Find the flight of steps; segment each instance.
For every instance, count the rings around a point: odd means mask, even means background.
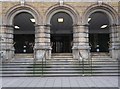
[[[78,59],[73,59],[72,53],[56,53],[52,54],[52,55],[51,59],[48,59],[47,62],[47,66],[49,66],[49,69],[47,69],[45,76],[78,76],[82,75],[82,71],[83,72],[81,67],[79,66],[82,66],[78,64]]]
[[[73,57],[71,53],[55,53],[54,55],[53,53],[51,59],[48,59],[43,63],[42,63],[39,61],[36,62],[32,59],[27,58],[23,59],[23,55],[21,59],[20,57],[17,58],[13,61],[9,63],[3,63],[2,70],[3,75],[2,76],[20,76],[32,76],[32,77],[36,76],[40,77],[38,76],[90,76],[88,75],[97,76],[117,76],[118,74],[118,64],[117,60],[113,60],[109,55],[98,54],[96,53],[92,54],[92,61],[91,61],[86,60],[82,66],[82,62],[79,62],[78,59],[73,59]],[[43,64],[43,66],[41,65]]]
[[[118,71],[119,73],[118,68],[118,60],[117,59],[113,59],[111,58],[109,53],[91,53],[92,63],[92,68],[93,74],[91,75],[99,75],[103,76],[101,75],[112,76],[110,75],[114,76],[117,76],[119,74]]]
[[[33,60],[30,61],[29,59],[22,59],[24,57],[22,55],[22,58],[18,57],[17,56],[17,60],[14,61],[9,63],[3,63],[3,69],[2,67],[3,76],[16,76],[14,77],[21,76],[73,76],[82,74],[82,71],[79,71],[80,67],[79,69],[80,66],[77,64],[76,66],[76,63],[78,63],[78,60],[77,59],[73,59],[73,57],[71,53],[63,53],[59,54],[55,53],[57,54],[52,54],[52,55],[51,59],[47,59],[46,62],[43,63],[43,67],[42,64],[40,61],[37,61],[35,64]],[[24,60],[22,61],[20,60]],[[43,73],[42,71],[43,69]]]
[[[29,71],[32,71],[33,69],[33,65],[32,67],[34,58],[33,54],[15,54],[15,55],[14,59],[8,62],[7,60],[7,62],[3,62],[2,65],[2,76],[5,77],[3,76],[10,77],[25,76],[27,76],[29,75]]]
[[[73,59],[73,58],[72,54],[68,53],[63,53],[59,54],[55,53],[57,54],[53,54],[51,59],[49,60],[47,60],[47,66],[49,67],[46,72],[45,76],[90,76],[88,75],[97,76],[117,76],[118,74],[118,62],[117,60],[113,60],[109,55],[108,53],[94,53],[90,56],[92,57],[91,61],[85,60],[84,62],[84,66],[81,61],[79,63],[78,59]]]

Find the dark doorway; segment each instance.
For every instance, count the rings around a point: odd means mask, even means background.
[[[14,39],[13,37],[14,43],[15,53],[33,53],[34,42],[35,40],[34,41],[35,37],[35,30],[34,25],[35,21],[32,15],[28,13],[24,12],[21,13],[16,15],[13,22],[14,24]]]
[[[73,51],[71,49],[72,45],[71,40],[72,42],[72,35],[68,35],[67,33],[67,35],[61,34],[57,35],[52,35],[51,42],[52,40],[52,48],[53,48],[52,52],[55,53],[70,53]]]
[[[109,18],[108,17],[105,13],[101,12],[96,12],[94,13],[90,16],[88,21],[89,25],[89,43],[91,47],[91,52],[109,52],[109,40],[110,42],[109,29],[110,29],[109,26]]]
[[[72,35],[73,31],[73,26],[72,28],[73,23],[72,19],[70,15],[64,12],[61,12],[54,14],[52,18],[51,19],[51,40],[52,52],[55,53],[70,53],[72,52],[71,47],[72,49],[73,34]]]
[[[89,34],[90,39],[89,37],[89,39],[91,44],[90,43],[91,47],[91,52],[98,52],[96,51],[103,52],[109,52],[109,42],[108,44],[109,40],[109,34]]]
[[[24,34],[18,34],[16,35],[15,33],[14,38],[14,42],[16,42],[14,46],[15,48],[15,53],[33,53],[33,49],[34,45],[33,42],[34,44],[34,35],[30,34],[31,35],[26,34],[28,35]]]

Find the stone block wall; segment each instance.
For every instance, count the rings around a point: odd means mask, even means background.
[[[63,7],[58,5],[60,4],[58,3],[60,2],[25,2],[25,5],[21,5],[20,2],[11,2],[7,1],[9,2],[2,2],[2,4],[0,4],[0,7],[2,7],[0,11],[0,18],[2,15],[2,23],[0,31],[1,33],[0,37],[4,38],[3,39],[1,42],[1,49],[6,55],[6,57],[5,58],[9,60],[13,58],[14,54],[13,39],[13,28],[11,24],[7,23],[8,22],[6,18],[7,13],[13,8],[17,7],[18,5],[22,9],[26,8],[26,6],[28,6],[32,8],[39,14],[40,18],[40,22],[37,23],[35,27],[35,48],[34,46],[35,54],[35,58],[37,58],[39,54],[46,50],[47,50],[47,58],[50,58],[51,54],[50,39],[50,28],[49,24],[46,23],[46,13],[52,8],[56,7],[57,4],[59,8],[60,7]],[[88,27],[86,26],[87,22],[86,24],[84,20],[84,15],[87,10],[95,5],[96,5],[100,6],[101,4],[97,2],[64,2],[63,6],[64,6],[65,5],[71,8],[76,12],[77,12],[79,18],[77,23],[75,25],[74,23],[73,30],[74,34],[73,35],[73,42],[74,40],[73,47],[73,54],[74,58],[78,58],[79,52],[80,51],[83,55],[83,57],[88,58],[89,47],[88,34]],[[113,11],[120,15],[119,7],[120,7],[119,3],[117,2],[112,2],[108,1],[102,3],[106,4],[105,5],[110,7],[111,10],[111,7]],[[119,27],[118,25],[118,29],[114,28],[112,29],[116,29],[119,33],[120,34]],[[113,39],[117,41],[120,39]],[[120,38],[120,36],[119,34],[118,38]],[[110,34],[114,34],[114,35],[116,34],[112,33]],[[116,54],[115,59],[117,56]],[[119,43],[116,44],[119,45]],[[65,7],[64,9],[66,9]],[[116,22],[115,24],[117,24]],[[114,46],[114,43],[113,44]],[[117,52],[118,54],[118,51]]]

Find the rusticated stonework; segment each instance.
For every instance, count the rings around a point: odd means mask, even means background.
[[[2,15],[2,23],[0,31],[1,33],[0,38],[1,36],[1,52],[3,56],[4,60],[10,60],[15,57],[14,56],[13,37],[13,25],[12,21],[15,15],[24,11],[29,12],[34,16],[36,20],[35,31],[36,38],[35,38],[34,55],[36,59],[39,59],[39,54],[43,53],[46,49],[47,53],[47,58],[49,59],[51,56],[50,34],[50,19],[52,15],[60,10],[65,12],[69,13],[73,20],[73,44],[72,50],[73,56],[75,59],[78,58],[79,52],[80,51],[83,55],[84,58],[88,58],[89,46],[88,37],[89,39],[88,33],[87,20],[90,14],[96,10],[97,11],[103,11],[111,16],[112,21],[113,21],[111,25],[111,42],[112,40],[111,46],[112,44],[110,52],[112,57],[112,58],[116,59],[118,56],[118,55],[120,48],[120,44],[119,39],[120,41],[120,32],[119,25],[120,23],[118,18],[120,17],[120,5],[119,5],[117,0],[101,0],[104,2],[100,2],[97,0],[86,0],[89,2],[82,2],[85,0],[78,0],[73,2],[72,0],[69,2],[64,2],[61,6],[59,2],[52,2],[52,0],[49,2],[38,2],[37,0],[33,2],[26,1],[23,5],[18,1],[13,0],[15,1],[14,2],[10,1],[2,1],[2,3],[0,5],[0,21]],[[117,38],[113,36],[117,34]],[[7,48],[6,46],[7,43]]]

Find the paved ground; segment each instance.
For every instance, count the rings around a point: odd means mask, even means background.
[[[3,77],[2,80],[2,87],[106,87],[110,88],[111,87],[118,87],[118,77]]]

